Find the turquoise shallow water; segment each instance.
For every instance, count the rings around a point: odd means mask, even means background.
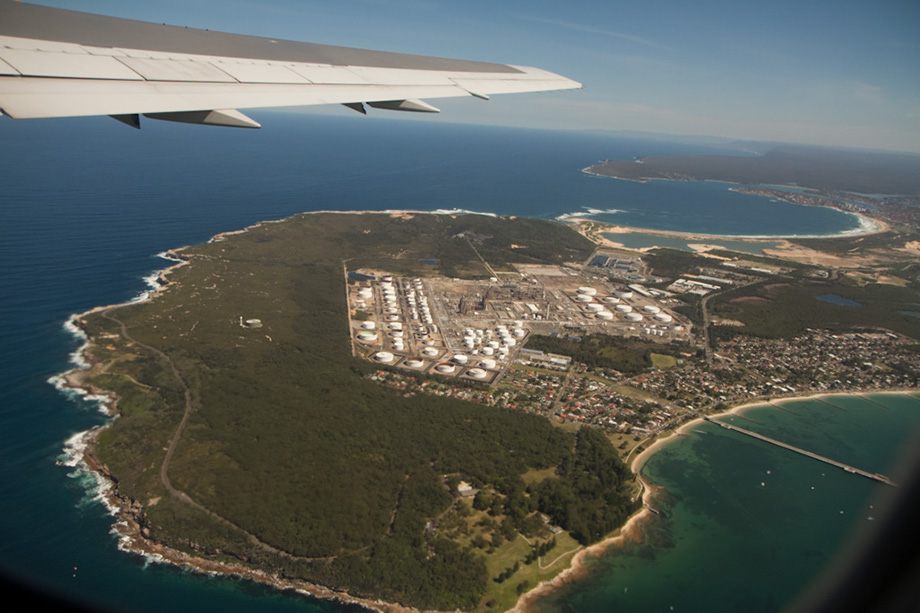
[[[728,611],[763,612],[778,611],[794,602],[852,537],[884,515],[880,499],[890,487],[807,457],[710,424],[701,424],[654,453],[642,469],[643,476],[659,487],[652,505],[663,513],[641,524],[642,541],[612,548],[601,558],[590,560],[588,577],[538,602],[540,611]],[[832,396],[819,400],[793,400],[748,410],[725,421],[869,471],[891,474],[920,424],[920,396],[887,395]]]

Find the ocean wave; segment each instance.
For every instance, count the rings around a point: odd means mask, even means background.
[[[478,215],[492,217],[498,217],[496,213],[476,211],[465,209],[455,208],[453,209],[437,209],[430,211],[430,213],[440,215]]]
[[[605,209],[600,209],[589,207],[582,207],[582,211],[565,213],[558,216],[554,219],[561,221],[574,218],[582,218],[591,217],[599,215],[614,215],[628,212],[624,210],[615,208]]]
[[[180,263],[185,260],[175,257],[169,251],[165,251],[156,254],[156,257],[172,262]]]
[[[147,275],[142,277],[142,279],[149,289],[143,291],[127,302],[136,303],[143,302],[149,299],[153,293],[162,288],[165,284],[163,279],[163,275],[171,266],[164,268],[159,268],[152,271]],[[184,261],[172,256],[167,252],[160,252],[155,256],[167,261],[175,263],[181,263]]]
[[[67,380],[67,375],[71,372],[78,370],[86,370],[91,366],[84,356],[89,343],[89,339],[80,327],[75,324],[77,315],[71,315],[62,326],[65,330],[81,342],[80,346],[70,354],[68,361],[73,365],[72,369],[49,377],[46,381],[68,399],[93,405],[100,412],[109,416],[108,406],[113,398],[106,395],[93,393],[86,389],[70,386]]]
[[[107,515],[116,518],[108,531],[116,538],[118,549],[125,552],[138,553],[132,546],[134,540],[129,536],[130,527],[124,519],[119,519],[121,510],[113,499],[114,483],[102,474],[92,469],[85,461],[85,455],[88,445],[108,424],[78,433],[67,439],[63,451],[56,464],[74,469],[66,475],[78,483],[83,490],[83,495],[75,506],[80,509],[101,507]],[[166,562],[162,559],[158,560],[152,555],[143,555],[147,561]]]
[[[89,343],[89,339],[83,330],[76,324],[77,315],[73,314],[63,323],[63,328],[77,340],[80,341],[80,345],[68,358],[69,362],[79,369],[84,369],[90,366],[89,362],[84,357],[84,351]],[[63,375],[56,375],[50,379],[55,379]]]
[[[66,475],[78,482],[84,493],[77,503],[77,508],[84,508],[100,503],[110,515],[115,516],[118,510],[110,501],[110,496],[113,486],[112,482],[101,474],[91,469],[85,461],[85,455],[87,448],[99,431],[108,425],[93,428],[76,434],[67,439],[61,453],[56,460],[57,465],[74,469]]]

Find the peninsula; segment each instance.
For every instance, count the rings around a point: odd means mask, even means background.
[[[920,156],[913,154],[876,152],[811,147],[799,145],[772,145],[760,143],[737,143],[740,150],[724,155],[699,155],[648,157],[631,160],[608,159],[584,169],[587,174],[641,182],[652,180],[687,181],[715,181],[739,184],[733,189],[739,192],[783,200],[807,206],[824,206],[855,213],[866,214],[884,222],[919,227],[920,220]]]
[[[195,569],[236,575],[374,609],[507,610],[528,590],[551,583],[589,545],[604,544],[640,509],[643,488],[626,463],[656,440],[691,420],[760,398],[838,391],[918,389],[920,318],[909,309],[918,302],[915,230],[890,228],[873,235],[803,242],[798,247],[827,256],[819,262],[714,249],[699,254],[659,248],[638,253],[604,241],[604,226],[582,220],[566,225],[544,220],[400,212],[396,213],[313,213],[262,224],[169,254],[182,262],[162,273],[160,289],[143,302],[101,307],[74,318],[89,340],[82,352],[91,367],[67,374],[68,385],[106,397],[115,420],[93,435],[84,461],[112,483],[108,499],[119,516],[124,547]]]
[[[118,508],[126,547],[203,570],[235,574],[377,609],[506,609],[529,587],[562,570],[571,554],[621,526],[638,505],[630,472],[601,430],[565,428],[531,412],[488,406],[446,394],[424,394],[378,383],[381,365],[352,355],[348,294],[367,280],[353,271],[386,270],[388,274],[462,279],[521,278],[511,262],[550,266],[586,260],[594,245],[567,227],[545,220],[421,214],[329,214],[305,214],[277,223],[266,223],[170,254],[184,262],[162,274],[163,286],[147,301],[96,309],[75,319],[91,340],[83,352],[92,368],[69,374],[68,383],[108,397],[117,419],[95,436],[85,461],[112,481],[111,503]],[[462,381],[462,388],[485,389],[474,381]],[[443,379],[430,375],[432,388]]]

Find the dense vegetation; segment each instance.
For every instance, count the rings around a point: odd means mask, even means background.
[[[654,274],[672,280],[696,269],[713,266],[713,259],[691,252],[677,249],[661,248],[653,250],[643,256],[643,260],[648,264]]]
[[[601,431],[583,427],[578,433],[575,452],[557,470],[559,478],[545,480],[534,488],[540,510],[548,515],[559,525],[569,531],[574,538],[583,544],[594,542],[623,524],[629,515],[638,508],[639,500],[630,500],[629,483],[631,474]]]
[[[743,322],[744,328],[715,328],[714,332],[719,336],[741,332],[772,338],[794,338],[809,328],[817,328],[846,330],[860,327],[869,328],[882,327],[920,340],[920,318],[908,314],[917,310],[916,304],[920,303],[920,289],[873,283],[861,285],[847,278],[833,281],[821,281],[809,279],[790,279],[773,283],[763,283],[728,291],[716,297],[710,302],[711,312],[716,316]],[[845,306],[817,299],[825,295],[837,295],[857,304],[853,306]]]
[[[677,348],[673,345],[663,345],[637,339],[621,337],[604,334],[593,334],[582,337],[532,335],[527,342],[526,348],[570,356],[577,362],[586,364],[591,368],[614,369],[628,376],[638,374],[652,367],[652,353],[679,356]]]
[[[536,220],[512,220],[475,216],[398,216],[321,214],[269,224],[182,253],[192,262],[171,272],[172,285],[153,300],[87,316],[85,326],[95,341],[93,355],[109,365],[91,383],[118,393],[121,416],[99,438],[96,453],[117,481],[120,493],[139,504],[142,528],[155,540],[201,556],[252,564],[287,577],[300,578],[363,595],[432,609],[474,608],[490,581],[479,549],[426,530],[426,523],[458,504],[456,490],[446,486],[445,475],[458,475],[494,492],[502,502],[497,512],[525,530],[534,519],[535,504],[519,476],[529,470],[568,466],[575,437],[534,416],[436,396],[407,396],[375,384],[363,376],[373,366],[350,356],[343,263],[352,269],[367,265],[403,274],[433,272],[426,260],[437,259],[440,274],[487,275],[472,246],[493,265],[516,261],[556,262],[587,257],[585,240],[562,225]],[[572,523],[584,542],[616,527],[609,489],[591,489],[585,480],[607,480],[607,461],[591,462],[585,452],[601,443],[579,444],[574,463],[555,478],[556,487],[577,499]],[[201,506],[191,505],[169,492],[158,471],[184,412],[186,386],[192,410],[167,470],[170,483]],[[262,328],[245,329],[239,318],[261,318]],[[601,508],[603,520],[573,519],[595,515]]]

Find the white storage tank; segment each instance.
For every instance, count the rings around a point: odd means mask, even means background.
[[[389,363],[393,361],[395,357],[393,353],[381,351],[374,354],[374,360],[381,363]]]

